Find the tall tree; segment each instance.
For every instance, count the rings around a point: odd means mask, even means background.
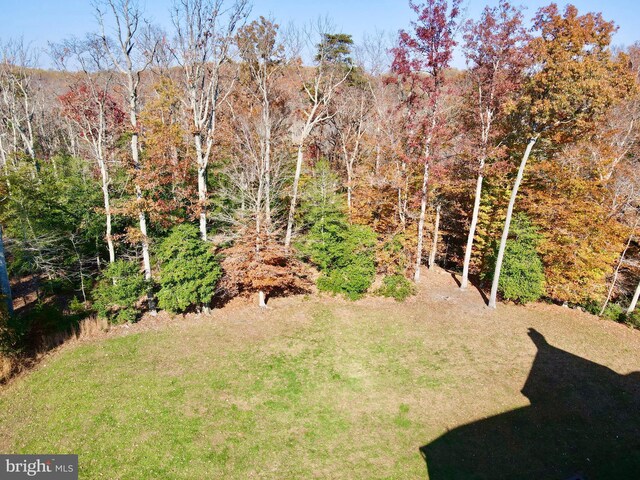
[[[504,134],[504,129],[500,129],[500,122],[504,122],[502,106],[512,98],[522,84],[522,74],[527,61],[523,48],[528,36],[522,24],[522,13],[505,0],[501,0],[497,7],[485,7],[481,17],[477,22],[470,20],[466,25],[464,50],[469,67],[468,74],[467,104],[473,133],[472,150],[477,159],[477,176],[474,203],[464,256],[461,289],[467,288],[470,263],[480,207],[485,166],[488,159],[499,155],[498,147]]]
[[[271,232],[272,214],[272,177],[273,137],[275,132],[282,124],[285,117],[278,112],[284,99],[284,93],[277,83],[282,80],[283,70],[286,66],[284,47],[277,37],[279,26],[266,18],[262,17],[239,30],[237,38],[238,47],[247,72],[247,79],[242,84],[246,87],[241,91],[258,105],[259,113],[257,128],[257,148],[250,148],[250,153],[256,154],[258,166],[258,189],[255,207],[256,211],[255,222],[256,234],[259,239],[261,233],[263,214],[266,231]],[[247,146],[252,144],[247,129],[243,129]]]
[[[37,58],[29,47],[21,40],[10,40],[0,46],[0,111],[2,115],[0,122],[0,156],[6,169],[11,156],[14,162],[19,155],[25,156],[33,163],[34,175],[38,168],[36,153],[36,128],[34,124],[38,105],[35,98],[38,88],[32,71],[37,65]]]
[[[200,232],[203,240],[207,240],[207,170],[214,142],[216,123],[219,106],[230,93],[233,82],[223,82],[223,67],[229,59],[236,29],[248,14],[248,0],[237,0],[233,3],[229,4],[223,0],[176,0],[171,14],[176,36],[172,51],[173,56],[182,71],[182,81],[186,97],[184,102],[189,114],[191,132],[195,149],[198,190]]]
[[[364,85],[356,84],[346,88],[337,103],[336,114],[332,120],[332,124],[335,129],[337,140],[337,146],[340,152],[346,175],[347,204],[350,218],[352,211],[352,201],[354,185],[356,180],[355,168],[362,153],[364,138],[369,126],[368,122],[371,112],[370,104],[371,100],[370,90]]]
[[[520,135],[527,140],[510,197],[504,226],[498,251],[489,302],[491,309],[496,307],[499,278],[511,221],[518,192],[530,154],[541,137],[547,137],[549,154],[560,145],[570,142],[578,135],[588,132],[593,126],[593,121],[632,88],[633,81],[626,68],[624,58],[613,58],[609,47],[615,27],[613,23],[605,21],[601,14],[588,13],[580,16],[575,6],[568,5],[562,15],[554,3],[539,10],[534,19],[534,29],[540,34],[528,44],[533,66],[518,105],[514,105],[514,113],[519,122]]]
[[[637,286],[633,296],[630,304],[627,310],[627,314],[632,314],[635,310],[638,301],[640,297],[640,281]]]
[[[409,91],[404,100],[408,104],[419,105],[412,120],[413,141],[419,145],[420,157],[419,161],[422,165],[422,183],[420,193],[420,207],[414,278],[417,283],[420,279],[420,267],[422,263],[425,217],[426,216],[429,174],[434,148],[443,138],[442,132],[445,127],[445,118],[443,110],[443,97],[449,84],[446,71],[450,64],[456,42],[454,38],[458,24],[460,0],[453,0],[450,8],[447,0],[429,0],[424,3],[408,2],[418,18],[412,22],[413,32],[400,31],[398,45],[393,49],[394,59],[391,67],[397,82]]]
[[[187,149],[190,142],[186,138],[181,105],[182,94],[173,80],[163,75],[153,86],[151,95],[141,112],[139,117],[141,146],[144,156],[138,176],[145,187],[145,205],[151,222],[165,228],[186,220],[188,216],[198,211],[195,175]]]
[[[96,5],[96,11],[102,34],[101,39],[104,47],[113,65],[124,77],[124,88],[128,110],[130,133],[130,144],[132,163],[135,172],[134,183],[137,215],[139,224],[145,280],[151,280],[151,267],[147,229],[147,214],[144,206],[143,193],[138,174],[140,170],[140,157],[138,115],[140,107],[139,90],[142,72],[152,63],[155,47],[150,51],[146,50],[141,37],[143,19],[141,10],[136,0],[104,0]],[[113,40],[108,37],[105,24],[107,14],[115,24]]]
[[[74,61],[74,68],[79,68],[82,73],[80,80],[72,84],[68,92],[59,97],[64,113],[79,131],[81,137],[89,148],[90,153],[97,165],[100,175],[106,221],[106,230],[105,237],[109,253],[109,263],[115,262],[115,251],[112,232],[112,209],[110,188],[111,182],[108,164],[122,130],[125,114],[110,92],[115,80],[113,74],[106,69],[104,51],[101,44],[91,37],[84,41],[71,40],[55,47],[54,55],[59,61],[62,67],[66,68],[68,61]]]
[[[9,280],[3,239],[3,230],[1,225],[0,228],[0,292],[6,305],[8,315],[13,315],[13,302],[11,288]]]
[[[313,43],[318,34],[320,38],[315,58],[315,66],[311,69],[304,66],[299,59],[296,70],[302,86],[302,97],[298,113],[301,118],[293,132],[294,142],[297,149],[297,158],[294,176],[284,244],[287,249],[290,245],[293,233],[295,213],[298,201],[298,190],[304,158],[304,152],[307,139],[317,126],[331,119],[336,114],[330,107],[338,89],[347,79],[351,71],[350,59],[346,53],[351,42],[349,35],[332,34],[328,32],[329,25],[319,21],[313,32],[309,32],[308,36],[309,44]]]

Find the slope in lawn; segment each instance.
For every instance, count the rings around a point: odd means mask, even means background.
[[[616,426],[627,425],[623,437],[637,426],[638,398],[630,391],[608,392],[607,386],[586,390],[600,410],[581,404],[579,409],[555,408],[585,400],[582,390],[571,387],[572,377],[580,382],[619,378],[640,366],[640,335],[616,324],[596,322],[589,316],[554,307],[502,307],[496,312],[485,309],[473,292],[458,292],[444,274],[432,274],[418,297],[405,304],[371,298],[354,303],[330,299],[317,300],[283,299],[265,313],[246,308],[217,311],[214,316],[179,320],[157,331],[133,334],[64,348],[33,373],[12,383],[0,396],[0,450],[27,453],[79,453],[81,478],[191,479],[204,478],[424,478],[428,473],[419,449],[423,445],[432,479],[457,478],[512,478],[513,471],[491,460],[492,455],[513,455],[508,446],[520,441],[521,478],[535,478],[524,472],[578,472],[579,465],[550,465],[547,448],[535,449],[551,435],[569,448],[598,440],[601,450],[617,445],[599,434],[613,435]],[[589,426],[602,429],[602,415],[609,415],[612,427],[603,431],[588,431]],[[640,456],[637,443],[623,446],[627,454]],[[462,461],[453,471],[450,463],[453,454]],[[535,344],[529,334],[544,338],[544,344]],[[559,377],[563,388],[554,393]],[[568,394],[569,402],[557,401]]]

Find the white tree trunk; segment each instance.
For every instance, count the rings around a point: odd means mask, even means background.
[[[206,202],[207,198],[206,171],[206,166],[203,154],[202,145],[202,139],[200,134],[196,133],[194,136],[194,140],[196,149],[197,163],[198,198],[200,205],[200,212],[199,221],[201,237],[203,241],[207,240]]]
[[[640,296],[640,282],[639,282],[631,302],[627,310],[627,314],[629,314],[633,313],[635,309]]]
[[[508,206],[505,222],[502,235],[495,266],[494,275],[488,307],[492,308],[496,308],[497,295],[500,275],[507,241],[515,203],[519,187],[521,183],[526,165],[532,149],[540,135],[537,135],[530,139],[528,143],[521,161]]]
[[[460,288],[464,290],[468,285],[468,277],[474,239],[478,220],[482,189],[483,179],[483,169],[485,161],[483,158],[480,162],[479,171],[476,187],[473,211],[471,223],[466,244],[464,261],[463,266],[463,271]]]
[[[434,234],[433,239],[432,246],[429,258],[429,269],[433,268],[435,264],[435,260],[437,252],[437,247],[439,231],[440,215],[441,210],[441,206],[437,204],[436,211],[436,215],[434,229]]]
[[[398,213],[399,219],[401,226],[402,231],[404,232],[406,228],[407,209],[408,195],[408,177],[406,171],[406,162],[402,160],[399,172],[400,180],[398,188]]]
[[[145,274],[145,280],[151,280],[151,269],[147,229],[146,216],[144,211],[140,210],[138,214],[139,218],[139,225],[142,237],[141,246],[142,246],[143,266]],[[140,167],[139,162],[138,137],[138,133],[134,130],[132,134],[131,141],[132,158],[134,167],[138,171]],[[137,181],[135,185],[136,199],[138,203],[142,203],[142,189]],[[137,122],[135,118],[135,113],[132,113],[132,126],[135,130],[137,127]]]
[[[267,231],[269,232],[271,227],[271,204],[270,206],[271,198],[271,149],[270,126],[267,129],[267,134],[265,140],[265,163],[264,167],[265,169],[264,176],[265,210],[265,219]]]
[[[269,86],[265,75],[265,80],[261,87],[263,92],[262,107],[263,105],[264,147],[264,185],[265,207],[265,220],[267,232],[270,232],[271,228],[271,145],[272,125],[270,113],[270,104],[268,94],[268,88]]]
[[[264,173],[265,163],[263,159],[259,169],[259,177],[257,193],[256,198],[255,213],[256,233],[256,251],[259,251],[259,241],[261,230],[262,200],[264,189]]]
[[[352,204],[352,169],[348,167],[347,168],[347,196],[348,210],[349,218],[351,218]]]
[[[259,307],[264,308],[268,307],[267,306],[265,300],[265,294],[263,291],[259,291]]]
[[[376,125],[376,140],[375,149],[376,153],[375,158],[375,167],[374,171],[376,178],[379,174],[381,156],[380,133],[381,129],[379,120]]]
[[[303,160],[303,143],[301,142],[298,147],[296,168],[292,188],[292,194],[290,207],[288,216],[287,227],[284,245],[287,249],[289,247],[291,242],[294,218],[297,200],[299,180],[300,179]]]
[[[610,300],[614,289],[616,284],[620,269],[625,257],[627,251],[632,241],[637,223],[634,225],[631,233],[614,271],[614,275],[612,279],[610,287],[608,291],[607,296],[600,311],[599,315],[602,316],[603,315]]]
[[[416,283],[420,281],[420,268],[422,261],[423,243],[424,229],[427,201],[428,184],[429,172],[429,163],[427,157],[424,164],[423,182],[421,192],[421,207],[418,225],[418,237],[416,253],[414,280]]]
[[[109,260],[111,264],[115,261],[115,252],[112,235],[112,233],[110,199],[109,188],[109,179],[105,161],[101,159],[98,161],[101,174],[101,181],[106,220],[106,232],[105,236],[107,243],[109,254]]]
[[[148,236],[147,229],[146,216],[144,211],[140,210],[138,214],[139,216],[139,224],[142,237],[141,243],[142,249],[143,264],[145,280],[150,283],[152,277],[151,268]],[[137,169],[139,167],[138,160],[138,138],[137,134],[133,134],[131,143],[134,163]],[[147,300],[149,311],[154,317],[157,314],[152,293],[151,291],[148,291],[147,296]],[[136,182],[135,189],[137,202],[142,202],[142,192],[140,186]]]

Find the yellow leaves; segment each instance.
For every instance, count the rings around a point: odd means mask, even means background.
[[[570,163],[566,158],[562,161],[548,161],[540,163],[524,191],[523,205],[541,228],[543,239],[539,247],[545,267],[548,294],[557,300],[578,303],[591,299],[600,299],[605,292],[607,276],[621,249],[625,236],[624,228],[611,216],[605,200],[609,193],[602,183],[590,177],[588,159],[577,154]],[[584,163],[577,170],[572,163]],[[562,154],[567,157],[571,152],[567,151]]]
[[[554,5],[540,10],[535,21],[541,35],[531,42],[530,47],[536,67],[528,86],[529,93],[522,98],[527,102],[521,107],[531,112],[530,122],[535,131],[553,130],[556,140],[566,141],[590,129],[593,125],[593,119],[598,117],[612,104],[627,95],[634,83],[627,69],[621,69],[621,62],[612,56],[608,47],[614,27],[612,23],[604,21],[599,14],[578,15],[574,7],[566,9],[562,16]]]

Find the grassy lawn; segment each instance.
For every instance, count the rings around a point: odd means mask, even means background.
[[[562,308],[539,306],[528,308],[504,306],[495,312],[486,310],[472,292],[458,293],[448,284],[441,294],[427,284],[419,296],[402,305],[375,298],[352,303],[331,299],[286,299],[272,302],[272,308],[264,313],[250,306],[214,312],[212,317],[180,319],[156,329],[69,345],[47,359],[37,370],[9,384],[0,395],[0,451],[15,453],[78,453],[82,479],[327,478],[425,478],[428,472],[419,449],[450,429],[529,405],[531,400],[521,393],[538,349],[526,332],[535,327],[553,346],[625,375],[640,365],[640,333]]]

